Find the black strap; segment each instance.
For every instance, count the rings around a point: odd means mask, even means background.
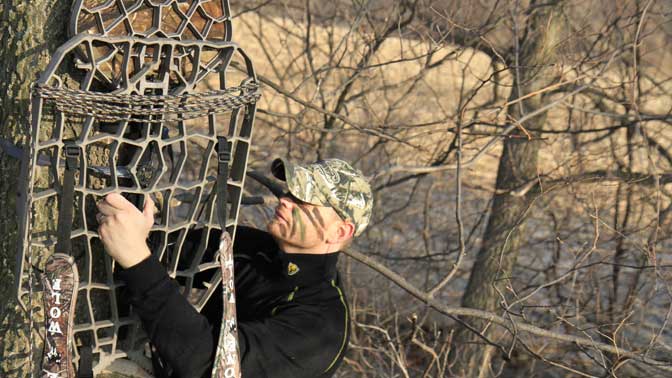
[[[92,348],[88,346],[80,348],[79,358],[79,366],[77,374],[77,378],[94,378],[92,367]]]
[[[57,227],[57,239],[56,252],[71,255],[71,234],[73,221],[75,178],[75,173],[79,167],[80,149],[74,141],[65,141],[64,150],[66,161],[61,195],[59,207],[59,213]]]
[[[217,154],[218,160],[217,191],[217,199],[216,206],[220,224],[223,230],[225,230],[228,217],[227,209],[228,193],[227,183],[229,174],[229,163],[231,159],[231,146],[226,137],[218,136]]]
[[[24,158],[24,153],[23,149],[15,145],[10,141],[4,138],[0,138],[0,151],[2,151],[6,154],[16,159],[21,160]]]
[[[0,138],[0,149],[3,153],[20,161],[22,161],[26,158],[24,149],[16,145],[8,139]],[[52,165],[50,158],[44,155],[40,155],[36,162],[38,166],[48,166]]]

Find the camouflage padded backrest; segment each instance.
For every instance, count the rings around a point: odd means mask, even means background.
[[[226,136],[231,144],[227,228],[234,238],[244,180],[259,89],[251,60],[232,40],[231,18],[228,1],[129,0],[79,1],[74,4],[70,27],[72,37],[55,52],[49,65],[33,88],[29,147],[23,168],[22,209],[20,223],[21,243],[17,257],[17,294],[20,303],[27,308],[31,291],[30,275],[32,266],[41,267],[55,251],[57,230],[45,225],[45,219],[57,219],[64,172],[64,147],[67,140],[75,144],[81,152],[76,178],[71,238],[72,254],[81,274],[74,323],[74,343],[78,346],[91,345],[94,355],[94,372],[98,372],[117,358],[129,357],[142,352],[146,339],[123,297],[118,295],[122,287],[114,279],[115,265],[104,252],[97,231],[95,203],[108,193],[121,192],[141,207],[144,194],[152,195],[159,209],[149,240],[152,250],[183,287],[183,293],[199,311],[222,281],[215,254],[219,240],[212,236],[220,229],[215,203],[215,193],[218,159],[216,146],[218,136]]]

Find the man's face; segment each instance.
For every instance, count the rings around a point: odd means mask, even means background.
[[[324,246],[326,240],[342,220],[331,207],[317,206],[302,201],[289,194],[280,197],[274,216],[268,225],[268,231],[285,251],[311,249],[318,249]]]

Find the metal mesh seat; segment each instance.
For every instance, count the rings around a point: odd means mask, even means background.
[[[97,230],[95,203],[108,193],[121,192],[140,207],[145,194],[151,195],[159,209],[148,241],[152,250],[182,287],[182,292],[198,311],[203,307],[222,279],[214,254],[220,226],[216,212],[217,138],[225,135],[231,144],[227,228],[234,238],[243,189],[256,105],[260,93],[251,61],[237,45],[232,43],[228,1],[120,1],[78,1],[75,5],[71,30],[75,35],[59,48],[33,88],[29,145],[24,161],[20,227],[20,247],[17,260],[17,293],[19,301],[26,309],[31,305],[30,297],[40,295],[31,281],[32,267],[40,268],[55,249],[57,229],[46,219],[57,219],[65,166],[64,149],[66,140],[81,151],[75,186],[73,226],[71,236],[72,250],[80,275],[74,330],[75,344],[92,346],[96,373],[116,359],[142,353],[146,338],[140,330],[139,322],[120,294],[123,285],[114,278],[115,264],[104,252]]]

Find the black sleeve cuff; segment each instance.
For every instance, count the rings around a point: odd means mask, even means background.
[[[148,257],[148,258],[133,266],[123,270],[118,273],[118,277],[125,282],[128,288],[134,296],[141,296],[164,279],[169,278],[165,267],[159,262],[157,257],[153,254]]]

